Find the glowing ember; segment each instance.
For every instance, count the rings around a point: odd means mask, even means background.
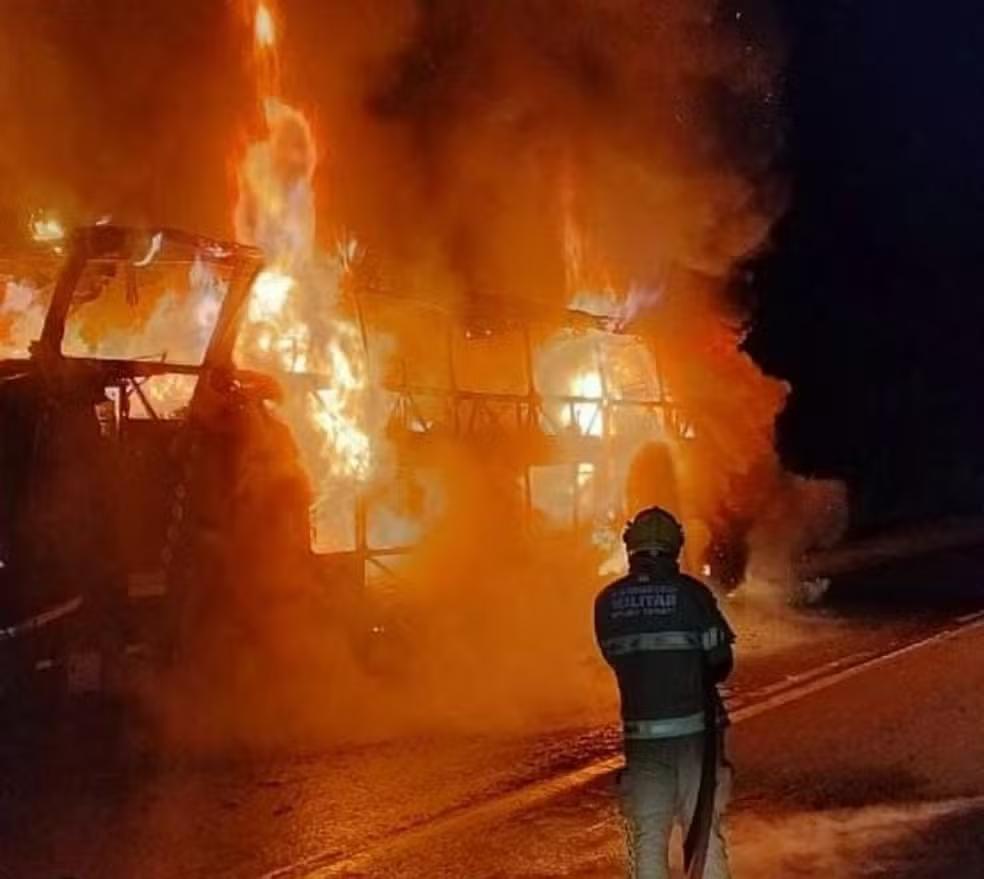
[[[257,6],[254,21],[254,35],[257,46],[268,48],[272,48],[276,42],[276,28],[273,16],[269,8],[265,4],[261,3]]]
[[[36,242],[49,243],[62,241],[65,236],[65,231],[63,225],[56,217],[50,216],[40,216],[31,220],[30,226],[32,237]]]
[[[602,437],[604,430],[604,423],[602,411],[603,383],[601,375],[596,370],[576,375],[571,383],[571,396],[577,398],[572,407],[572,414],[567,423],[576,425],[579,433],[586,436]],[[586,402],[586,400],[596,401],[598,402]]]
[[[275,319],[283,313],[287,302],[288,296],[295,283],[291,276],[272,269],[260,271],[254,282],[249,303],[249,321],[256,322]]]
[[[133,263],[135,267],[144,267],[150,265],[159,252],[162,244],[162,233],[158,232],[152,236],[151,242],[145,255],[139,260]]]

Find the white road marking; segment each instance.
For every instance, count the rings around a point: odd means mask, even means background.
[[[844,681],[890,663],[901,657],[935,644],[942,643],[958,636],[984,627],[984,613],[974,614],[967,622],[947,628],[936,634],[883,654],[803,684],[793,689],[739,709],[733,713],[732,720],[736,724],[802,699],[838,684]]]
[[[623,758],[619,755],[598,760],[579,769],[534,783],[476,805],[464,805],[414,827],[389,831],[384,839],[340,860],[336,852],[322,853],[264,874],[258,879],[327,879],[364,870],[382,852],[393,852],[416,845],[429,837],[452,833],[457,827],[477,821],[486,821],[531,809],[616,771],[623,766]],[[776,694],[732,710],[731,719],[735,725],[805,698],[929,646],[942,643],[969,632],[984,628],[984,610],[959,617],[946,629],[896,649],[871,657],[870,652],[855,654],[785,679],[780,693],[777,683],[748,695]],[[843,666],[854,659],[854,664]]]
[[[868,650],[842,657],[801,673],[790,675],[774,683],[744,693],[738,694],[732,699],[727,700],[730,707],[758,701],[763,698],[779,692],[791,689],[806,681],[822,677],[831,672],[846,666],[853,666],[861,663],[875,655],[876,651]]]

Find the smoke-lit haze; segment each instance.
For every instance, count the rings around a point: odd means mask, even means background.
[[[376,0],[273,5],[278,41],[276,69],[257,70],[251,3],[65,0],[41,4],[7,0],[0,40],[0,103],[7,121],[0,151],[0,231],[10,238],[36,209],[55,212],[71,224],[110,215],[118,222],[165,224],[231,237],[236,203],[240,228],[253,229],[260,244],[278,235],[242,214],[253,210],[237,191],[261,157],[273,75],[277,96],[303,112],[304,151],[313,132],[317,243],[330,254],[341,240],[360,243],[351,283],[393,295],[428,299],[466,317],[479,301],[538,302],[549,312],[599,297],[629,304],[673,398],[692,422],[698,442],[658,441],[633,463],[628,491],[632,504],[667,502],[689,525],[693,553],[724,532],[749,545],[766,577],[780,572],[829,508],[829,492],[785,473],[774,449],[774,420],[789,390],[765,375],[741,349],[746,316],[728,291],[744,259],[764,248],[783,199],[771,166],[780,142],[777,75],[780,53],[767,15],[759,7],[701,0],[525,0]],[[507,705],[519,717],[578,701],[584,669],[570,659],[590,649],[587,625],[593,570],[576,585],[579,558],[562,545],[530,558],[512,547],[520,539],[515,485],[496,463],[451,446],[445,452],[444,510],[407,573],[416,590],[403,597],[424,620],[418,680],[444,685],[407,698],[418,713],[462,712],[467,699],[487,712]],[[293,620],[270,618],[303,667],[308,644]],[[336,716],[347,715],[362,693],[362,680],[334,689]],[[411,357],[422,337],[397,325],[390,350]],[[555,619],[557,637],[541,638],[544,618]],[[338,304],[335,290],[323,300],[328,311]],[[319,656],[335,669],[349,659]]]

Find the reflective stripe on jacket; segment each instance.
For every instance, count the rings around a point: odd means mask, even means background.
[[[618,682],[625,735],[627,739],[666,738],[697,733],[704,730],[704,662],[720,661],[723,655],[729,664],[734,634],[719,610],[709,588],[680,572],[675,562],[661,558],[633,556],[631,573],[602,590],[595,603],[595,632],[601,652],[614,671]],[[718,712],[722,723],[727,723],[723,706],[718,698]]]

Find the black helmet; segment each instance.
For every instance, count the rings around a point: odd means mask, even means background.
[[[684,543],[683,529],[677,520],[671,513],[660,507],[650,507],[639,512],[632,521],[628,523],[623,533],[623,540],[629,555],[641,551],[647,551],[675,558],[679,555]]]

